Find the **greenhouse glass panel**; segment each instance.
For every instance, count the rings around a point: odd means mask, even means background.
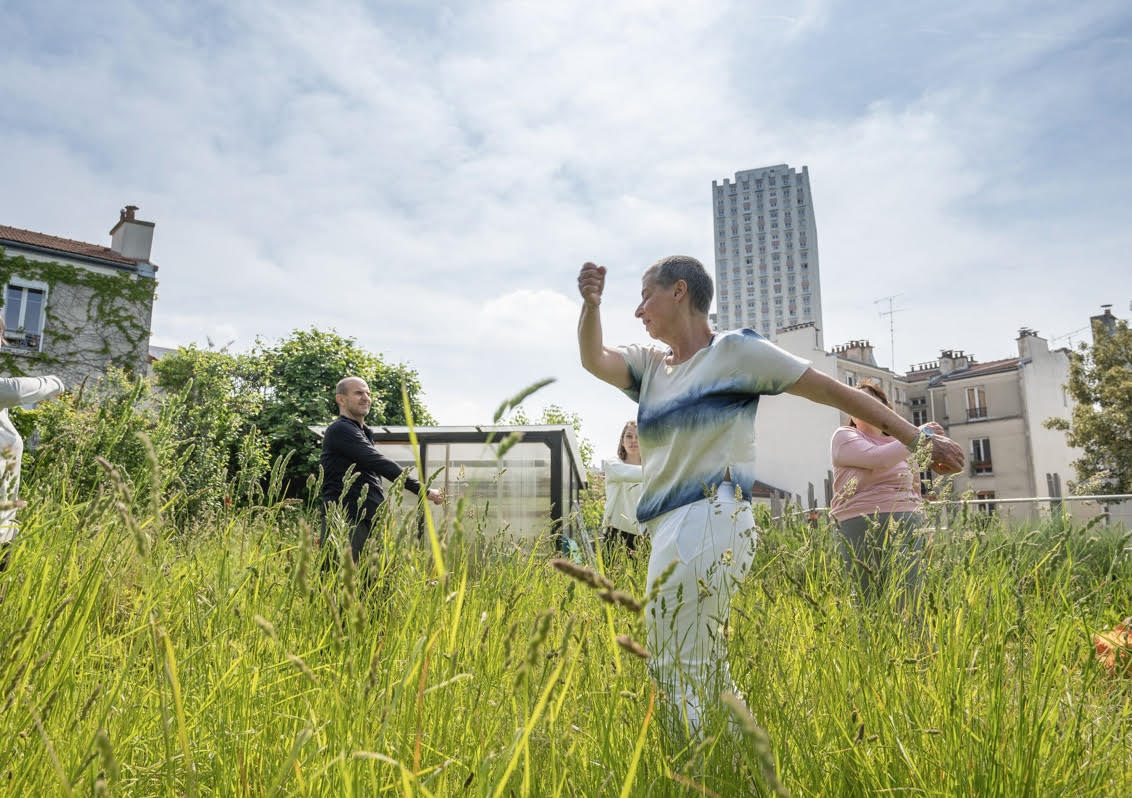
[[[438,529],[449,529],[459,500],[465,500],[464,529],[469,533],[531,541],[560,532],[572,538],[578,533],[576,509],[580,492],[585,486],[585,474],[571,428],[562,425],[493,427],[426,427],[415,430],[426,479],[432,479],[431,486],[443,490],[448,500],[441,506],[429,506]],[[381,427],[373,429],[376,449],[416,477],[416,458],[405,427]],[[413,512],[418,505],[416,495],[406,492],[400,502],[400,513]],[[512,445],[500,444],[515,432],[521,437]],[[321,435],[322,427],[310,428]]]

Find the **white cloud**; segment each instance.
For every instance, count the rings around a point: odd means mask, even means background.
[[[374,351],[418,368],[433,414],[450,423],[484,423],[500,400],[542,376],[560,380],[531,399],[534,407],[553,401],[583,414],[589,434],[607,455],[633,404],[580,370],[575,350],[576,270],[587,259],[610,267],[604,315],[609,343],[640,341],[644,334],[632,315],[644,266],[675,251],[711,258],[710,180],[770,162],[809,166],[814,189],[828,343],[870,336],[887,363],[887,327],[873,301],[897,293],[909,312],[897,316],[899,367],[954,345],[988,359],[1008,354],[1015,329],[1023,323],[1053,333],[1071,330],[1100,302],[1128,300],[1127,160],[1119,147],[1071,157],[1104,159],[1106,173],[1062,185],[1068,168],[1042,148],[1061,133],[1058,104],[1081,103],[1109,130],[1119,104],[1104,96],[1089,106],[1086,86],[1129,64],[1109,40],[1090,43],[1121,8],[1110,2],[1027,14],[969,5],[923,13],[897,3],[868,10],[821,1],[741,3],[634,2],[415,4],[400,13],[362,3],[231,3],[206,20],[193,6],[166,7],[123,0],[85,9],[47,3],[0,12],[10,42],[0,57],[0,152],[10,190],[0,195],[0,222],[103,243],[120,206],[133,201],[157,224],[153,256],[161,266],[155,342],[275,339],[300,326],[333,327]],[[1062,202],[1070,230],[1033,211],[1043,199]],[[829,75],[852,77],[850,100],[822,82]],[[1068,39],[1103,66],[1065,54]],[[980,40],[970,32],[982,28],[1000,39]]]

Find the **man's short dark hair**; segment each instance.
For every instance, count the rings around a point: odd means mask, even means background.
[[[644,278],[663,288],[669,288],[679,280],[684,280],[688,288],[693,308],[699,313],[706,316],[709,312],[713,295],[713,282],[701,262],[691,256],[673,255],[659,260],[646,270]]]

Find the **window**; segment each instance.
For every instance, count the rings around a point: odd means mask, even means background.
[[[846,385],[852,387],[856,386],[856,377],[854,373],[850,372],[846,372],[844,378]]]
[[[916,426],[921,426],[929,421],[929,414],[926,397],[915,397],[910,400],[912,415],[912,423]]]
[[[984,475],[993,473],[990,442],[989,438],[981,438],[972,440],[971,459],[971,475]]]
[[[994,491],[978,491],[975,495],[976,500],[981,500],[981,503],[976,503],[975,507],[978,512],[988,515],[994,515],[996,511],[996,504],[985,501],[992,500],[996,498]]]
[[[4,293],[4,317],[5,325],[4,344],[17,350],[40,351],[45,317],[47,293],[47,285],[43,283],[13,279],[7,286]]]
[[[966,388],[967,416],[968,420],[987,418],[987,411],[985,391],[982,387]]]

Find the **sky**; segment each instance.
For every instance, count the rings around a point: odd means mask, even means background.
[[[984,361],[1015,355],[1017,329],[1030,326],[1059,346],[1085,339],[1088,317],[1110,302],[1118,316],[1132,316],[1132,7],[1126,2],[839,2],[827,0],[484,2],[319,1],[69,2],[0,0],[0,224],[109,245],[109,230],[127,203],[155,227],[152,260],[160,266],[152,343],[228,346],[237,351],[311,327],[336,330],[389,360],[418,370],[427,408],[441,424],[484,424],[502,400],[545,376],[558,380],[526,401],[529,416],[552,403],[579,414],[599,459],[614,456],[618,433],[636,405],[582,370],[577,356],[577,269],[589,259],[609,268],[602,315],[609,344],[649,341],[634,315],[643,268],[669,253],[697,255],[713,273],[711,182],[767,164],[808,165],[817,226],[826,346],[868,337],[880,363],[902,370],[957,347]],[[879,299],[895,295],[895,353]]]

